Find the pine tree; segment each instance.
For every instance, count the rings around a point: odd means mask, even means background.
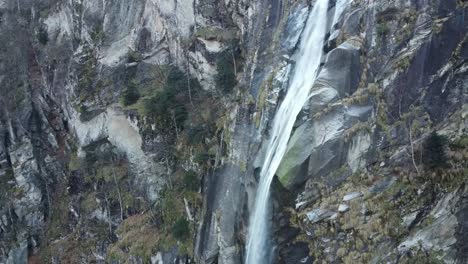
[[[126,90],[123,92],[122,97],[122,102],[124,106],[132,105],[133,104],[137,102],[140,97],[140,96],[136,82],[133,79],[129,84]]]
[[[189,223],[185,218],[179,218],[174,224],[172,228],[173,237],[180,241],[184,241],[189,238],[190,234],[190,230]]]
[[[235,63],[232,51],[233,50],[229,49],[221,53],[217,61],[217,75],[215,76],[216,86],[220,89],[226,94],[230,93],[237,84],[236,76],[235,71]]]
[[[445,151],[447,141],[445,137],[439,135],[434,130],[426,140],[424,144],[423,157],[423,162],[427,169],[433,169],[446,167],[448,165],[447,161],[447,157]]]

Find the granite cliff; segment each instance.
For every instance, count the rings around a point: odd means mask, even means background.
[[[289,78],[295,67],[295,54],[306,20],[315,1],[299,0],[100,0],[0,0],[0,263],[243,263],[249,224],[271,122],[287,91]],[[468,159],[467,2],[460,0],[333,0],[329,2],[326,38],[318,77],[311,90],[310,98],[300,113],[272,187],[272,224],[274,263],[466,263],[468,259]],[[440,142],[442,153],[427,151],[433,142]]]

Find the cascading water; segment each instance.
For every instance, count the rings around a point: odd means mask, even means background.
[[[253,214],[250,221],[248,240],[246,251],[246,264],[262,264],[271,262],[271,247],[269,241],[269,233],[270,227],[267,218],[269,211],[269,192],[271,183],[283,157],[286,151],[288,142],[297,116],[308,99],[309,92],[315,81],[319,67],[322,53],[322,49],[326,32],[327,18],[328,0],[317,0],[312,10],[309,15],[306,26],[302,34],[300,46],[296,54],[296,63],[292,78],[286,95],[274,118],[264,162],[260,174],[260,182],[257,191]]]

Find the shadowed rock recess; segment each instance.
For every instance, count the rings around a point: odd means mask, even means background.
[[[64,263],[174,263],[229,264],[245,263],[250,220],[253,214],[260,177],[272,131],[273,120],[285,97],[302,53],[298,52],[315,0],[0,0],[0,264]],[[468,263],[468,1],[456,0],[329,0],[320,66],[307,101],[297,117],[284,155],[271,183],[267,221],[271,238],[265,251],[271,252],[271,263],[285,264],[306,263]]]

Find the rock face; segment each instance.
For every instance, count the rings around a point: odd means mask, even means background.
[[[145,154],[142,149],[143,140],[139,132],[137,120],[132,120],[123,113],[119,107],[111,106],[106,110],[89,121],[81,122],[77,116],[71,119],[71,124],[76,134],[80,146],[87,146],[100,140],[106,139],[121,152],[125,154],[132,167],[132,169],[135,173],[135,187],[139,189],[150,201],[156,201],[161,187],[164,183],[164,178],[162,174],[165,170],[164,166],[153,161],[150,156]],[[83,153],[82,149],[77,152]]]
[[[421,247],[424,250],[429,250],[441,251],[445,254],[451,254],[452,256],[444,258],[454,258],[455,252],[454,247],[457,242],[456,232],[458,225],[463,226],[464,219],[459,219],[450,212],[454,211],[458,211],[458,209],[452,210],[456,207],[460,206],[463,208],[463,203],[460,199],[465,196],[466,189],[466,185],[460,189],[443,197],[428,215],[433,218],[434,222],[428,226],[419,230],[412,234],[398,246],[398,250],[404,252],[413,248],[417,248]],[[462,221],[461,223],[457,222],[460,220]],[[460,259],[463,260],[464,256]]]
[[[0,207],[0,263],[243,263],[245,243],[266,142],[271,121],[287,90],[289,77],[295,66],[294,54],[313,1],[273,0],[197,0],[76,1],[42,0],[0,0]],[[330,0],[327,22],[329,26],[321,68],[307,104],[298,118],[272,190],[272,226],[276,263],[416,263],[463,263],[467,262],[467,131],[468,123],[467,40],[467,3],[455,0],[420,1],[416,0]],[[438,167],[430,163],[426,145],[432,131],[444,136],[445,164]]]
[[[119,105],[122,93],[136,82],[140,91],[151,95],[153,89],[165,76],[165,67],[177,67],[195,77],[205,90],[213,90],[217,56],[228,44],[245,30],[248,4],[241,1],[228,3],[183,1],[8,1],[0,1],[0,30],[3,36],[0,54],[0,79],[2,90],[0,115],[0,170],[2,190],[0,216],[1,221],[0,262],[25,263],[39,258],[43,263],[98,262],[109,261],[111,245],[127,234],[117,229],[162,200],[161,193],[166,186],[172,184],[170,176],[176,169],[173,156],[175,150],[168,151],[173,143],[173,132],[163,132],[147,114],[138,113],[135,108],[127,108]],[[160,245],[152,245],[149,254],[131,253],[126,261],[140,263],[156,256],[149,256]],[[171,252],[166,249],[160,253],[165,262],[186,258],[187,253]],[[63,247],[62,242],[74,246],[67,239],[89,242],[89,246],[71,248]],[[187,158],[187,162],[182,165],[186,170],[199,168]],[[108,226],[109,236],[101,236],[103,230],[90,227]],[[68,259],[62,253],[72,249]],[[222,38],[217,35],[221,30],[225,33]]]

